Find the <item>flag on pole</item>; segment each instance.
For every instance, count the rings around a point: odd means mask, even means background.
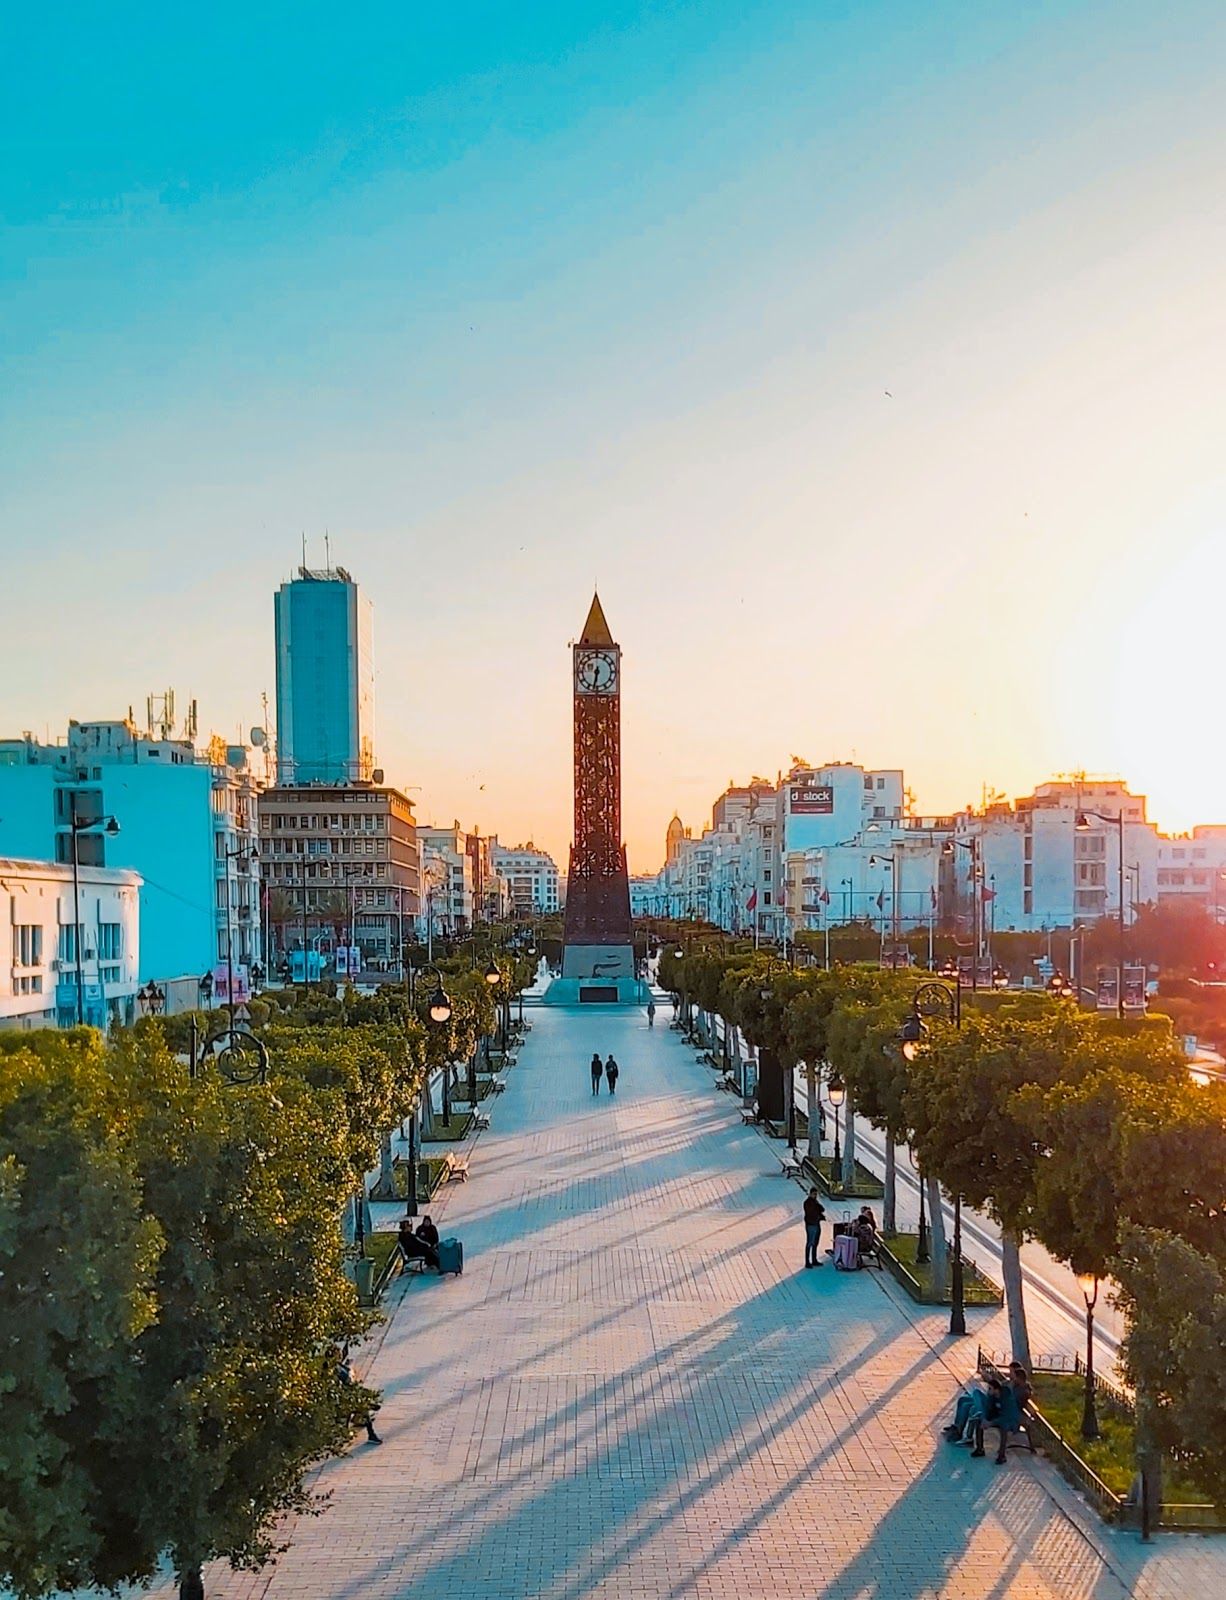
[[[755,888],[746,905],[747,912],[756,910],[758,900],[757,889]]]
[[[828,890],[823,890],[823,891],[820,897],[820,902],[824,905],[829,905],[831,898]]]
[[[938,903],[937,898],[937,894],[934,887],[930,888],[931,908],[935,912]]]
[[[996,896],[996,891],[985,886],[982,886],[980,891],[982,903],[987,903],[993,900]]]
[[[876,898],[876,904],[879,911],[883,911],[884,907],[884,892],[882,889]]]

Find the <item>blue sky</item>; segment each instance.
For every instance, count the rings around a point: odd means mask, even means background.
[[[1071,769],[1123,771],[1169,827],[1226,817],[1226,758],[1205,714],[1221,699],[1214,592],[1225,575],[1222,393],[1226,14],[1218,4],[864,4],[367,7],[355,21],[323,7],[62,9],[9,21],[0,70],[0,530],[7,580],[3,731],[114,714],[171,684],[227,736],[256,720],[272,678],[271,592],[308,545],[321,564],[324,535],[375,599],[380,757],[393,780],[419,786],[422,812],[564,847],[569,837],[568,643],[596,580],[626,651],[627,829],[634,863],[652,867],[674,805],[695,825],[726,779],[785,766],[790,753],[905,767],[922,809],[937,811]]]

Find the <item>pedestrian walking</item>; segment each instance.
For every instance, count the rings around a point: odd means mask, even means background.
[[[356,1381],[353,1375],[348,1345],[341,1350],[336,1371],[339,1382],[346,1387],[353,1386]],[[365,1428],[368,1442],[377,1445],[383,1442],[374,1429],[373,1413],[368,1411],[364,1418],[360,1419]]]
[[[604,1069],[598,1052],[593,1054],[590,1066],[592,1089],[593,1095],[599,1095],[600,1089],[600,1084]]]
[[[608,1082],[610,1095],[615,1094],[617,1081],[619,1074],[619,1067],[611,1053],[605,1067],[605,1072]]]
[[[649,1028],[654,1027],[654,1019],[656,1012],[654,1001],[649,1001],[647,1009],[647,1016]]]
[[[819,1256],[821,1229],[825,1211],[819,1199],[816,1187],[812,1187],[804,1200],[803,1213],[806,1236],[805,1268],[817,1267],[819,1263]]]

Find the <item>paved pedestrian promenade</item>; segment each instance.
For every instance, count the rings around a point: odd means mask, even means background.
[[[387,1326],[358,1353],[358,1365],[384,1393],[380,1448],[358,1442],[318,1480],[331,1498],[321,1516],[292,1523],[289,1550],[263,1575],[209,1571],[209,1595],[296,1600],[396,1595],[421,1600],[683,1600],[915,1600],[919,1597],[1204,1600],[1226,1594],[1226,1542],[1165,1537],[1144,1548],[1133,1534],[1106,1534],[1047,1467],[1013,1453],[1003,1469],[938,1441],[960,1377],[974,1362],[975,1337],[953,1344],[940,1316],[918,1313],[875,1274],[804,1269],[799,1187],[780,1176],[771,1148],[663,1022],[650,1032],[641,1014],[535,1010],[528,1041],[473,1155],[471,1182],[452,1187],[434,1215],[466,1245],[462,1278],[406,1277],[392,1291]],[[623,1070],[615,1099],[591,1097],[587,1063],[594,1048],[615,1054]],[[1004,1346],[998,1323],[984,1341]]]

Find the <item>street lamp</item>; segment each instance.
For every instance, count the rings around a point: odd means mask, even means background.
[[[198,993],[203,1002],[202,1009],[210,1009],[214,986],[214,980],[212,972],[206,972],[198,981]]]
[[[233,932],[232,905],[230,889],[230,863],[244,858],[251,864],[259,861],[258,849],[252,845],[225,851],[225,874],[226,928],[227,1006],[229,1017],[229,1032],[233,1036],[235,1029],[235,1009],[233,977]]]
[[[418,1113],[415,1107],[409,1119],[406,1201],[406,1215],[415,1217],[418,1213],[418,1180],[419,1154],[417,1134],[418,1126]],[[432,1026],[443,1027],[450,1020],[452,1009],[437,968],[428,968],[434,972],[436,986],[428,1001],[428,1015]],[[428,1071],[424,1092],[429,1093]],[[409,980],[415,989],[415,976]]]
[[[977,991],[981,948],[982,890],[981,886],[982,872],[980,863],[979,836],[973,835],[968,841],[953,837],[947,838],[942,846],[942,854],[953,857],[957,848],[967,849],[971,855],[972,918],[972,941],[973,949],[971,975],[971,989]]]
[[[1088,1440],[1095,1440],[1101,1437],[1096,1407],[1093,1336],[1094,1313],[1099,1291],[1099,1277],[1093,1273],[1077,1273],[1077,1278],[1086,1306],[1086,1337],[1085,1384],[1081,1438]]]
[[[151,979],[147,985],[137,991],[137,998],[143,1014],[159,1015],[164,1007],[166,999],[165,990],[160,987]]]
[[[839,1111],[844,1102],[846,1093],[844,1082],[837,1073],[828,1079],[827,1094],[835,1116],[835,1137],[830,1176],[832,1187],[838,1180],[838,1171],[841,1160]]]
[[[70,812],[69,823],[71,831],[74,905],[74,935],[73,939],[76,975],[76,1010],[78,1027],[84,1024],[82,956],[82,934],[79,903],[79,835],[99,828],[108,837],[113,838],[120,833],[120,825],[114,816],[91,818],[79,818],[76,811],[76,790],[69,795]]]
[[[917,1264],[928,1264],[931,1259],[925,1204],[925,1190],[923,1176],[913,1150],[908,1146],[908,1159],[919,1180],[919,1213],[917,1237],[916,1260]]]
[[[900,1027],[897,1034],[902,1054],[910,1063],[923,1051],[926,1031],[924,1016],[939,1016],[958,1029],[961,1025],[961,987],[931,981],[919,986],[913,995],[911,1012]],[[966,1334],[964,1281],[961,1246],[961,1193],[954,1195],[954,1225],[950,1333],[956,1335]],[[929,1260],[928,1244],[925,1234],[924,1201],[924,1180],[920,1175],[920,1218],[916,1262]],[[909,1157],[918,1175],[919,1169],[910,1150]]]
[[[1086,832],[1091,830],[1091,817],[1103,823],[1114,823],[1118,830],[1119,864],[1118,889],[1118,926],[1119,960],[1117,980],[1117,1015],[1121,1020],[1124,1016],[1124,969],[1126,957],[1125,892],[1125,865],[1124,812],[1122,802],[1116,816],[1090,811],[1077,811],[1074,823],[1075,831]]]

